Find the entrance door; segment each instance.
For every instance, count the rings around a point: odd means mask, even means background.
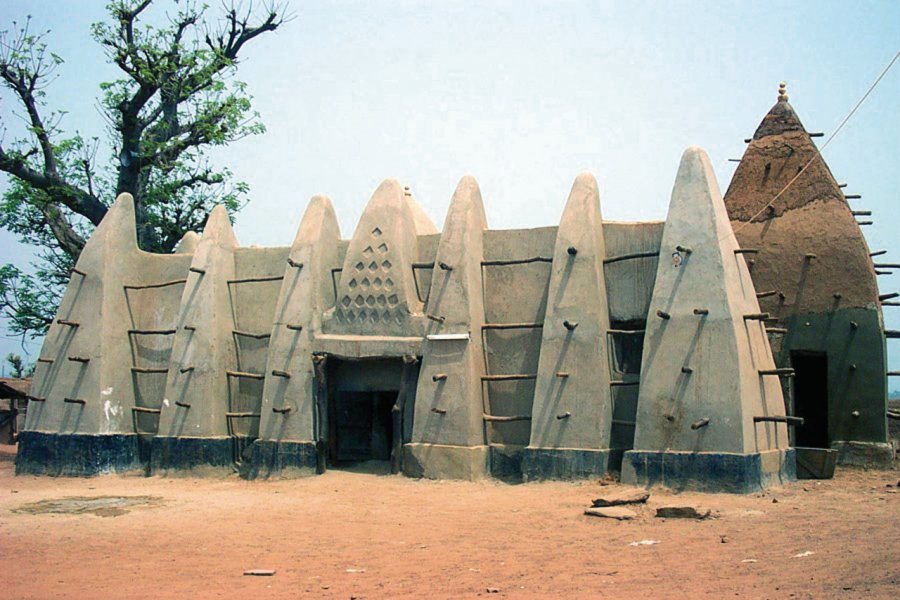
[[[335,461],[339,463],[371,460],[390,461],[393,439],[393,419],[392,410],[397,398],[398,391],[341,391],[336,394],[335,411]]]
[[[795,438],[795,447],[831,448],[828,430],[828,410],[827,355],[823,353],[791,352],[791,361],[795,372],[794,385],[794,415],[804,418],[804,425],[796,427]]]

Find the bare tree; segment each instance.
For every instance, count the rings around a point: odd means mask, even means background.
[[[98,102],[108,129],[98,136],[66,135],[61,125],[65,111],[48,109],[47,93],[64,59],[47,49],[48,31],[33,33],[31,18],[0,34],[0,82],[5,93],[1,99],[14,102],[27,126],[27,134],[6,141],[7,126],[0,117],[0,170],[9,175],[9,187],[0,206],[0,225],[18,235],[23,242],[41,247],[35,278],[24,274],[12,264],[0,268],[0,307],[16,333],[41,334],[53,316],[62,287],[90,232],[106,214],[108,203],[122,192],[135,196],[138,244],[148,251],[170,252],[187,230],[200,231],[213,204],[224,204],[232,214],[245,204],[246,183],[233,181],[230,170],[212,165],[205,151],[265,131],[244,84],[235,79],[240,57],[250,42],[281,27],[289,19],[282,4],[223,4],[217,16],[210,16],[208,7],[193,0],[167,2],[168,12],[152,0],[116,0],[108,4],[109,19],[92,25],[91,35],[122,74],[119,79],[101,84]]]

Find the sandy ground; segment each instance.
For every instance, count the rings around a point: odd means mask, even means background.
[[[304,480],[248,483],[236,477],[214,480],[109,476],[87,479],[14,477],[12,447],[0,451],[0,559],[4,565],[4,598],[460,598],[900,598],[900,499],[898,471],[840,470],[834,481],[801,482],[753,496],[654,493],[635,521],[620,522],[583,516],[592,498],[613,487],[594,482],[527,484],[436,482],[342,471]],[[719,517],[703,521],[654,518],[657,505],[694,503],[712,508]],[[274,577],[243,576],[247,569],[275,569]],[[53,507],[70,513],[42,513]],[[645,539],[655,544],[630,545]]]

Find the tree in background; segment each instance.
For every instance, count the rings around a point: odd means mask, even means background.
[[[186,231],[201,231],[211,207],[222,203],[232,215],[244,205],[248,185],[234,180],[229,169],[211,165],[205,151],[265,131],[244,84],[235,79],[239,57],[250,42],[279,28],[287,19],[283,6],[271,3],[257,8],[225,3],[218,18],[210,17],[207,6],[191,0],[169,2],[168,12],[152,0],[117,0],[108,4],[109,19],[92,26],[91,35],[104,49],[109,61],[121,71],[121,78],[101,84],[97,103],[108,125],[104,136],[67,135],[61,126],[64,110],[48,109],[47,91],[64,59],[49,50],[45,40],[50,31],[32,33],[30,16],[23,25],[0,33],[0,78],[7,102],[11,99],[28,127],[24,135],[5,141],[7,128],[0,115],[0,170],[9,175],[9,186],[0,203],[0,226],[18,235],[21,242],[40,248],[33,276],[10,264],[0,267],[0,308],[13,333],[33,337],[44,334],[54,315],[71,270],[94,227],[102,220],[112,199],[126,191],[135,198],[138,246],[150,252],[171,252]]]
[[[10,368],[10,378],[17,378],[32,377],[34,370],[34,364],[30,367],[26,367],[25,363],[21,356],[10,352],[5,359]]]

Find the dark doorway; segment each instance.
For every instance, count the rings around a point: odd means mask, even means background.
[[[804,418],[804,424],[795,428],[795,447],[831,448],[828,429],[828,373],[827,356],[823,353],[791,352],[791,361],[795,373],[794,384],[794,415]]]
[[[342,463],[375,460],[382,461],[390,461],[393,439],[393,419],[392,410],[397,398],[398,391],[339,391],[335,396],[334,462]]]
[[[410,440],[418,366],[418,362],[407,364],[403,357],[388,357],[349,359],[333,356],[327,359],[326,388],[327,406],[322,406],[327,422],[322,428],[325,460],[327,465],[340,468],[359,469],[363,472],[398,472],[402,467],[402,444]]]

